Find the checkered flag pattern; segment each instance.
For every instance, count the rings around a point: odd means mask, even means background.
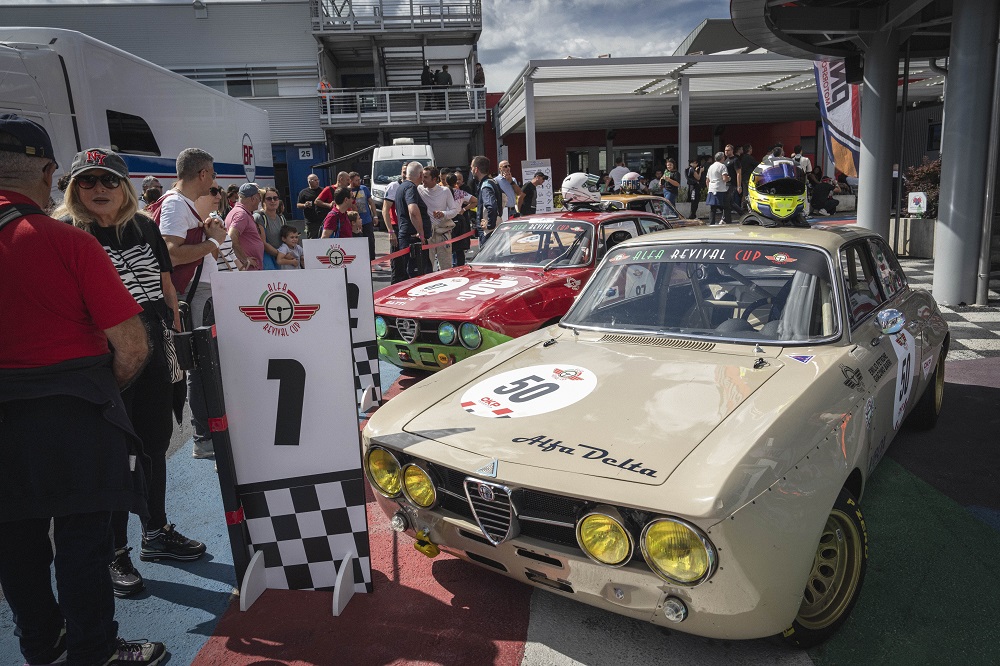
[[[353,351],[355,363],[355,385],[357,402],[360,406],[364,391],[370,386],[375,388],[375,405],[382,405],[382,394],[378,354],[378,346],[376,341],[367,342],[355,343]]]
[[[1000,280],[995,279],[990,281],[989,306],[950,306],[939,305],[944,319],[948,322],[951,335],[951,340],[947,360],[952,361],[977,359],[987,357],[1000,357],[1000,292]],[[933,260],[900,258],[900,262],[911,287],[931,291],[933,280]]]
[[[338,568],[346,553],[353,553],[355,593],[372,592],[369,543],[368,539],[363,476],[337,481],[244,493],[240,496],[254,552],[263,552],[267,588],[283,589],[333,591]]]

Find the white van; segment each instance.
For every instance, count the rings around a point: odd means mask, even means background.
[[[413,138],[396,138],[392,145],[376,147],[372,157],[372,168],[371,185],[372,197],[378,211],[381,211],[386,188],[392,181],[398,179],[404,162],[418,161],[424,166],[434,166],[434,151],[430,145],[414,144]]]
[[[0,113],[15,112],[44,126],[51,138],[59,167],[55,180],[69,169],[74,154],[86,148],[109,147],[120,153],[129,168],[131,180],[138,193],[145,175],[155,175],[167,189],[176,178],[175,159],[180,150],[194,146],[212,153],[221,187],[253,181],[265,186],[274,186],[274,174],[267,112],[76,31],[48,28],[0,28]]]

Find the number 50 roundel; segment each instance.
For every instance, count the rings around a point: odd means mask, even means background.
[[[898,429],[902,421],[908,401],[913,389],[915,361],[915,339],[907,330],[903,329],[891,337],[892,345],[898,360],[894,404],[893,430]]]
[[[477,383],[463,394],[460,406],[466,411],[477,416],[492,418],[515,418],[548,413],[575,403],[589,395],[597,386],[597,379],[593,372],[578,366],[537,365],[503,373]]]

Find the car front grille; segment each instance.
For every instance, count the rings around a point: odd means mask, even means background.
[[[523,488],[511,490],[509,500],[513,507],[514,520],[521,535],[578,549],[575,533],[576,517],[581,514],[587,503],[583,500]],[[473,498],[473,504],[482,500],[478,494],[478,486],[481,481],[496,485],[492,481],[481,479],[440,465],[432,464],[430,466],[436,475],[441,493],[440,507],[479,525],[477,514],[481,517],[485,514],[473,511],[468,498]],[[466,479],[472,479],[468,497],[466,494]]]
[[[438,336],[438,327],[441,322],[436,320],[430,320],[392,317],[388,316],[383,316],[387,326],[386,339],[395,340],[402,340],[412,344],[423,344],[442,345]],[[409,336],[404,337],[403,333],[408,331],[411,326],[411,322],[416,325],[416,337],[410,343]],[[456,336],[456,340],[453,346],[460,346]],[[459,326],[461,322],[456,321],[454,325]]]

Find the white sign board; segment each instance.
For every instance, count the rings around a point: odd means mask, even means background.
[[[907,212],[913,214],[922,214],[926,212],[927,198],[925,193],[921,192],[908,192]]]
[[[522,172],[522,183],[528,183],[538,171],[545,174],[548,178],[542,184],[537,186],[536,190],[537,194],[536,209],[536,213],[549,213],[554,211],[554,205],[551,162],[548,158],[539,160],[522,160],[521,164]]]
[[[355,366],[357,401],[360,407],[365,390],[372,386],[376,405],[381,403],[380,373],[378,363],[378,347],[375,333],[373,289],[368,240],[364,237],[344,239],[308,239],[303,241],[304,263],[306,269],[341,269],[346,273]]]
[[[267,588],[306,589],[334,589],[340,562],[351,562],[355,592],[370,591],[371,580],[363,472],[361,466],[346,278],[342,271],[299,271],[220,272],[212,281],[220,363],[237,489],[254,552],[262,552]]]
[[[313,160],[313,151],[311,147],[300,147],[298,150],[300,160]]]

